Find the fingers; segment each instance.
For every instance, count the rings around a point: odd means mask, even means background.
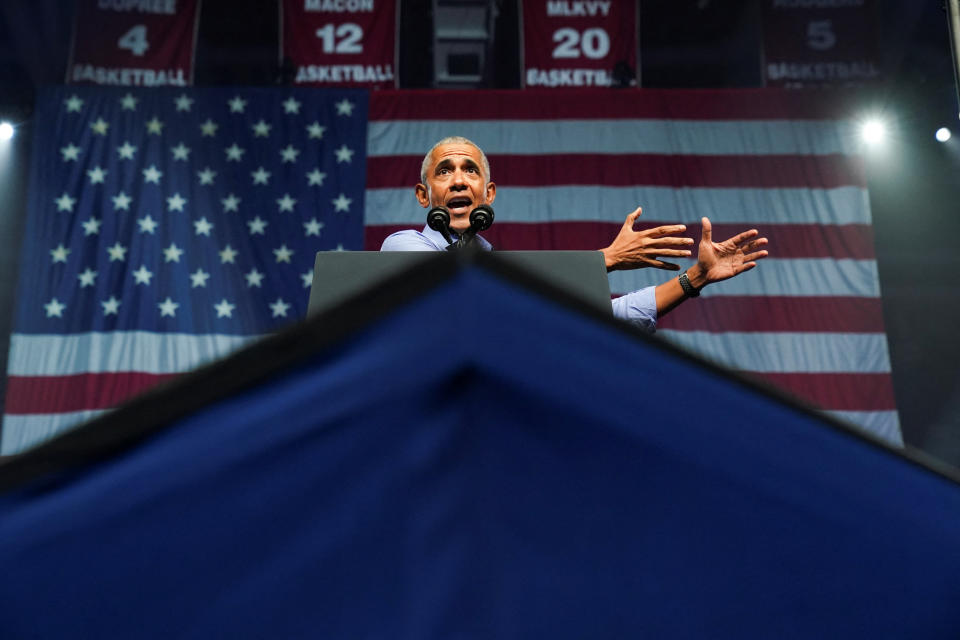
[[[664,236],[675,235],[685,232],[687,228],[686,225],[680,224],[675,225],[665,225],[649,229],[645,231],[641,232],[649,237],[659,238]]]
[[[750,262],[762,259],[768,256],[768,252],[764,250],[765,251],[760,251],[744,255],[744,262]]]
[[[624,226],[632,229],[634,224],[637,219],[642,213],[642,207],[638,207],[634,211],[627,215]]]
[[[710,220],[706,217],[702,217],[701,222],[702,227],[702,231],[701,240],[708,243],[712,242],[712,226]]]
[[[730,238],[727,242],[730,242],[738,246],[743,243],[748,241],[757,236],[759,233],[756,229],[752,229],[747,231],[742,232]],[[766,238],[763,238],[763,243],[766,244]]]
[[[681,268],[677,265],[672,263],[664,262],[660,260],[651,260],[648,262],[648,266],[655,268],[664,270],[677,271]]]

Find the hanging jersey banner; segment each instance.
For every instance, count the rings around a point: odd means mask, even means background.
[[[70,59],[67,71],[66,83],[137,86],[183,86],[192,84],[200,0],[79,0]]]
[[[327,86],[347,86],[377,88],[395,88],[397,84],[396,76],[398,11],[397,0],[283,0],[281,4],[281,55],[283,66],[293,74],[293,83],[300,85]]]
[[[633,0],[603,1],[524,0],[522,10],[523,66],[523,82],[525,87],[560,87],[627,86],[636,85],[637,53],[637,6]]]
[[[762,0],[765,68],[764,75],[767,87],[807,87],[859,85],[879,78],[879,27],[875,0]]]

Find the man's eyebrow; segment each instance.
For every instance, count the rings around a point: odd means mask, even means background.
[[[453,160],[447,158],[439,161],[434,170],[438,171],[442,169],[450,169],[454,168],[454,164]],[[474,169],[479,171],[479,165],[471,158],[464,159],[464,164],[469,168]]]

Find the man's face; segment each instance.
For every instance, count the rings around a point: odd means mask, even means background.
[[[483,167],[480,151],[472,145],[455,143],[439,145],[432,153],[426,178],[427,184],[417,184],[416,189],[417,199],[425,209],[443,204],[449,211],[451,218],[450,228],[454,231],[461,233],[469,228],[469,213],[480,204],[492,204],[496,190],[495,184],[487,181],[487,176],[483,175]]]

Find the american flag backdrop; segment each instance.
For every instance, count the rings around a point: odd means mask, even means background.
[[[290,90],[256,89],[138,90],[70,87],[44,89],[38,97],[25,239],[8,367],[8,380],[1,453],[14,453],[113,406],[137,392],[216,357],[305,314],[316,251],[362,248],[368,93],[358,90]]]
[[[627,90],[587,91],[529,90],[464,94],[436,92],[383,92],[372,95],[367,149],[366,246],[374,249],[393,230],[424,226],[424,211],[414,205],[411,185],[416,182],[423,155],[432,142],[448,135],[462,135],[476,141],[489,155],[493,180],[497,183],[496,223],[485,235],[497,249],[599,249],[611,242],[629,212],[642,205],[644,226],[683,222],[697,240],[701,215],[711,219],[717,241],[754,226],[770,239],[770,256],[750,272],[707,288],[697,301],[689,301],[659,321],[659,335],[704,356],[757,377],[891,441],[901,442],[883,320],[864,163],[858,146],[853,95],[760,90],[690,91]],[[621,293],[676,277],[670,272],[645,269],[611,274],[611,290]]]
[[[497,186],[497,223],[484,235],[499,249],[598,249],[610,243],[630,210],[644,206],[643,225],[685,222],[696,239],[702,214],[711,218],[717,240],[754,226],[770,239],[771,256],[749,273],[711,287],[661,320],[659,335],[733,368],[755,375],[893,442],[900,442],[880,296],[864,167],[843,102],[832,96],[780,91],[686,91],[616,90],[489,92],[389,91],[366,92],[274,89],[149,91],[50,89],[38,100],[37,121],[50,124],[37,133],[17,316],[11,347],[2,453],[17,452],[171,375],[216,357],[305,313],[314,252],[320,250],[376,248],[395,229],[424,227],[425,214],[412,195],[424,153],[434,141],[450,134],[470,137],[488,152]],[[610,275],[615,294],[662,282],[675,273],[646,269]],[[638,417],[642,417],[642,390],[638,390]]]

